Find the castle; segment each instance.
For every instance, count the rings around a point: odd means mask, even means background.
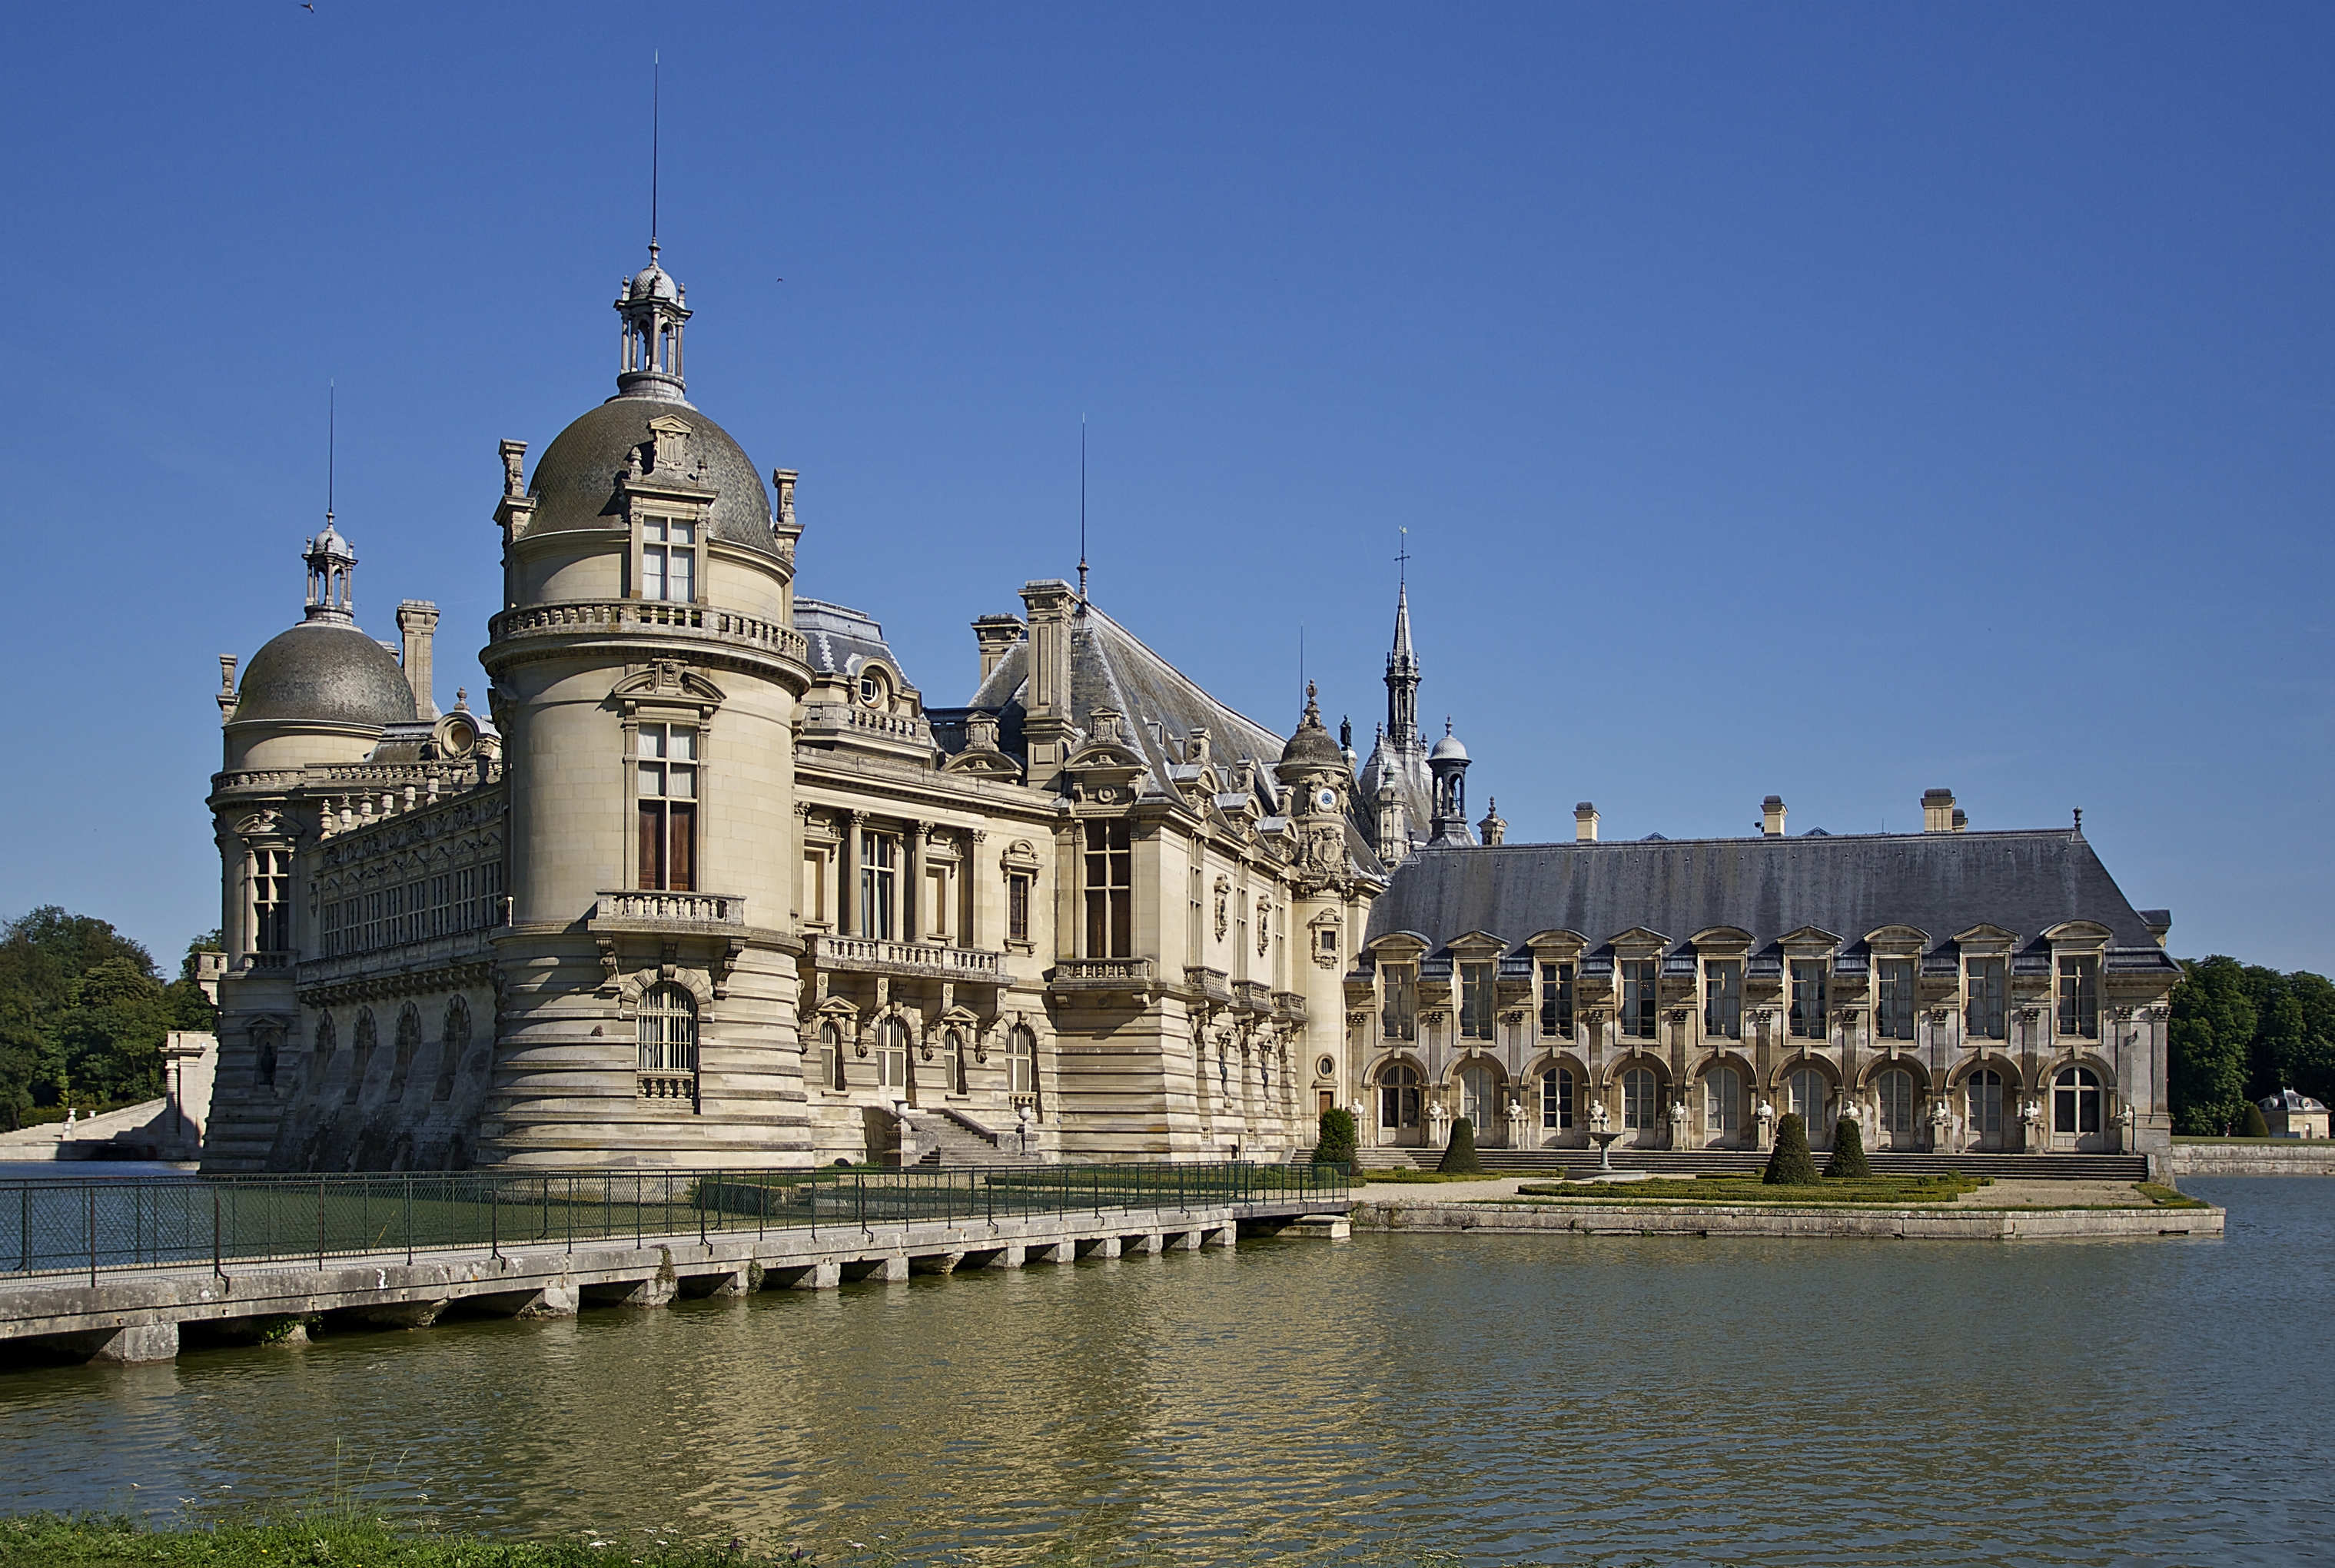
[[[222,656],[223,768],[211,780],[228,954],[206,1170],[431,1170],[479,1165],[802,1167],[816,1164],[1287,1157],[1311,1147],[1322,1109],[1353,1108],[1366,1147],[1433,1146],[1465,1115],[1488,1147],[1574,1146],[1607,1124],[1650,1148],[1758,1147],[1788,1110],[1824,1136],[1846,1113],[1883,1148],[2164,1149],[2167,915],[2134,910],[2077,830],[1975,833],[1944,791],[1931,792],[1922,834],[1787,837],[1779,799],[1757,838],[1602,844],[1586,804],[1571,845],[1508,846],[1496,810],[1468,822],[1465,747],[1422,734],[1407,588],[1399,589],[1386,718],[1367,762],[1308,703],[1288,740],[1213,698],[1066,580],[1024,583],[1020,611],[977,619],[975,690],[962,707],[929,706],[867,614],[797,594],[795,473],[762,470],[684,394],[685,291],[652,258],[621,286],[617,392],[569,424],[527,472],[524,442],[500,443],[504,607],[487,623],[485,711],[433,702],[433,605],[402,604],[394,650],[356,625],[353,549],[333,518],[307,545],[305,616],[242,664]]]

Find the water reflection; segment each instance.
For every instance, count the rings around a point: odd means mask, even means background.
[[[2228,1242],[2136,1246],[1364,1236],[1347,1248],[1310,1242],[706,1303],[539,1325],[473,1321],[421,1331],[337,1336],[303,1349],[188,1353],[174,1368],[22,1372],[0,1379],[0,1459],[16,1507],[89,1507],[232,1488],[238,1498],[302,1497],[330,1483],[337,1441],[345,1469],[460,1524],[538,1534],[657,1527],[828,1547],[881,1534],[1014,1562],[1051,1546],[1161,1544],[1193,1561],[1388,1559],[1429,1547],[1486,1561],[2098,1563],[2149,1554],[2173,1561],[2286,1561],[2315,1552],[2335,1524],[2323,1485],[2330,1444],[2318,1425],[2281,1416],[2325,1408],[2333,1391],[2318,1344],[2335,1263],[2335,1181],[2194,1183],[2235,1210]]]

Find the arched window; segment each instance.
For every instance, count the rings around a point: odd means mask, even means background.
[[[1660,1097],[1656,1076],[1651,1070],[1640,1068],[1627,1070],[1622,1076],[1623,1108],[1623,1126],[1627,1130],[1652,1129],[1660,1124]]]
[[[644,1074],[693,1075],[697,1068],[697,1007],[692,993],[676,984],[666,982],[652,987],[643,996],[636,1018],[640,1071]]]
[[[1826,1115],[1830,1099],[1829,1084],[1823,1074],[1816,1070],[1804,1068],[1791,1074],[1788,1081],[1789,1113],[1800,1116],[1811,1144],[1826,1140],[1831,1130],[1831,1123]]]
[[[2004,1081],[2000,1074],[1991,1070],[1982,1070],[1970,1075],[1966,1081],[1967,1123],[1969,1134],[1978,1137],[1999,1137],[2002,1130],[2002,1117]]]
[[[344,1103],[354,1103],[360,1098],[368,1074],[371,1060],[377,1047],[377,1028],[373,1013],[368,1007],[360,1011],[355,1029],[353,1060],[344,1096]]]
[[[1420,1119],[1421,1081],[1417,1069],[1407,1063],[1396,1062],[1382,1069],[1379,1075],[1381,1126],[1390,1131],[1418,1128]]]
[[[472,1037],[470,1016],[466,1001],[459,995],[450,1001],[442,1023],[438,1074],[432,1091],[432,1100],[451,1099],[458,1070]]]
[[[1032,1096],[1037,1090],[1037,1042],[1034,1033],[1025,1026],[1016,1025],[1011,1032],[1009,1048],[1010,1092],[1016,1096]]]
[[[906,1024],[897,1017],[887,1017],[878,1024],[877,1044],[877,1073],[878,1087],[884,1089],[905,1092],[908,1087],[909,1058],[909,1033]]]
[[[1705,1102],[1705,1132],[1711,1137],[1729,1136],[1739,1132],[1741,1119],[1742,1091],[1740,1076],[1733,1068],[1715,1067],[1704,1075]]]
[[[1879,1096],[1881,1130],[1886,1134],[1912,1134],[1914,1130],[1914,1085],[1912,1073],[1901,1069],[1892,1069],[1881,1074],[1877,1085]]]
[[[421,1025],[418,1010],[411,1002],[401,1009],[397,1023],[392,1076],[388,1093],[392,1099],[402,1097],[405,1089],[412,1061],[421,1041]]]
[[[843,1090],[846,1086],[846,1055],[841,1030],[836,1021],[830,1019],[821,1022],[818,1031],[819,1050],[818,1070],[822,1087],[831,1090]]]
[[[1498,1118],[1498,1080],[1494,1071],[1487,1066],[1471,1065],[1462,1069],[1459,1077],[1461,1115],[1470,1120],[1479,1137]]]
[[[2053,1081],[2053,1133],[2058,1134],[2091,1135],[2100,1132],[2102,1095],[2098,1076],[2089,1069],[2072,1067],[2061,1070]]]
[[[961,1031],[952,1028],[945,1031],[944,1037],[945,1074],[947,1093],[962,1096],[967,1093],[964,1039]]]
[[[1574,1076],[1568,1069],[1558,1067],[1545,1071],[1540,1079],[1542,1127],[1547,1130],[1569,1130],[1574,1126],[1575,1086]]]

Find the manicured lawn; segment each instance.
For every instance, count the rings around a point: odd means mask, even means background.
[[[76,1520],[36,1515],[0,1520],[0,1568],[734,1568],[787,1562],[787,1557],[606,1538],[596,1547],[583,1540],[552,1543],[487,1541],[477,1537],[398,1531],[374,1520],[330,1518],[181,1530],[154,1530],[128,1521]]]

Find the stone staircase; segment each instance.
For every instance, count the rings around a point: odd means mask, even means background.
[[[903,1142],[912,1142],[915,1152],[913,1164],[927,1167],[989,1166],[1027,1163],[1014,1149],[1015,1137],[991,1130],[967,1115],[947,1108],[934,1109],[908,1108],[901,1118]]]
[[[1964,1176],[2010,1179],[2129,1182],[2147,1179],[2147,1158],[2143,1155],[1951,1153],[1943,1154],[1868,1152],[1868,1160],[1877,1176],[1921,1176],[1959,1172]],[[1764,1169],[1768,1156],[1757,1150],[1658,1151],[1615,1148],[1611,1162],[1616,1169],[1646,1171],[1661,1176],[1756,1175]],[[1498,1175],[1584,1176],[1599,1167],[1599,1157],[1594,1149],[1479,1149],[1478,1157],[1487,1172]],[[1414,1168],[1433,1171],[1441,1157],[1441,1150],[1419,1148],[1363,1150],[1363,1165],[1383,1167],[1407,1160]],[[1820,1171],[1829,1152],[1819,1150],[1814,1154]]]

